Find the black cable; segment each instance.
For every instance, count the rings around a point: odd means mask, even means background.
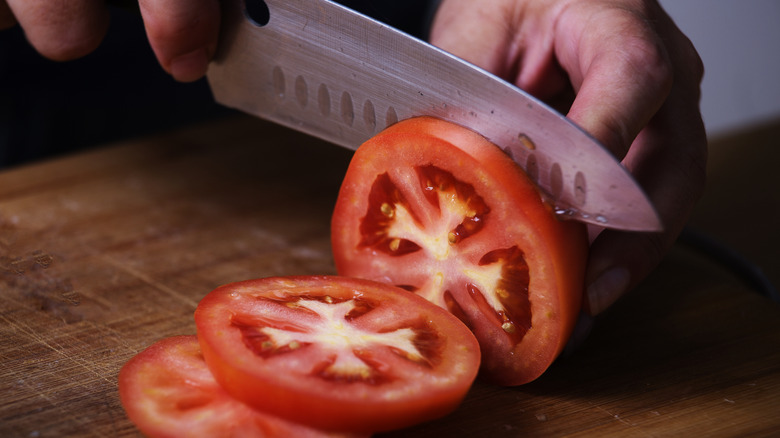
[[[780,294],[761,269],[736,251],[701,231],[686,227],[678,238],[678,242],[702,253],[728,269],[748,285],[751,289],[775,302],[780,303]]]

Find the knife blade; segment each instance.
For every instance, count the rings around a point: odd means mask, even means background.
[[[662,227],[659,217],[650,201],[628,171],[603,146],[577,125],[539,100],[494,75],[420,40],[329,0],[223,0],[220,40],[216,55],[207,72],[208,83],[217,102],[348,148],[354,149],[387,126],[406,118],[425,115],[441,118],[470,128],[500,147],[521,166],[552,202],[559,216],[609,228],[637,231],[660,231]]]

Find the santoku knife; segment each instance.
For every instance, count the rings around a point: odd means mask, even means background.
[[[456,57],[373,19],[327,0],[223,0],[221,34],[217,53],[208,70],[207,77],[215,99],[223,104],[352,149],[394,122],[414,116],[429,115],[463,125],[481,134],[500,147],[520,165],[552,201],[561,216],[610,228],[638,231],[659,231],[662,227],[655,209],[628,171],[600,144],[567,118],[513,85]]]

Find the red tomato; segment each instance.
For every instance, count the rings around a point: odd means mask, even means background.
[[[274,417],[255,410],[231,397],[217,384],[204,361],[196,336],[179,336],[161,340],[134,357],[121,370],[119,376],[119,390],[121,401],[128,416],[144,434],[153,437],[202,437],[206,438],[227,437],[328,437],[332,435]]]
[[[321,429],[360,432],[373,432],[401,428],[442,416],[456,408],[470,387],[479,369],[479,346],[472,334],[457,318],[417,296],[389,285],[357,279],[312,276],[258,279],[225,285],[209,293],[198,305],[195,316],[199,340],[207,363],[220,384],[235,397],[259,409]]]
[[[358,149],[348,169],[334,211],[332,223],[332,244],[338,274],[390,283],[413,292],[454,313],[472,329],[480,343],[484,373],[496,382],[510,386],[529,382],[543,373],[564,347],[579,313],[588,243],[583,224],[560,221],[522,170],[500,149],[473,131],[438,119],[423,117],[401,121],[372,138]]]

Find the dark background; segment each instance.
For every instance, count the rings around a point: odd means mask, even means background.
[[[140,15],[131,8],[111,7],[111,25],[103,42],[97,50],[81,59],[65,62],[54,62],[41,57],[27,42],[20,26],[0,32],[0,169],[105,143],[144,135],[230,114],[231,110],[214,103],[205,79],[189,84],[177,83],[159,67],[147,40]],[[345,0],[340,3],[424,39],[430,17],[429,2],[422,0]]]

